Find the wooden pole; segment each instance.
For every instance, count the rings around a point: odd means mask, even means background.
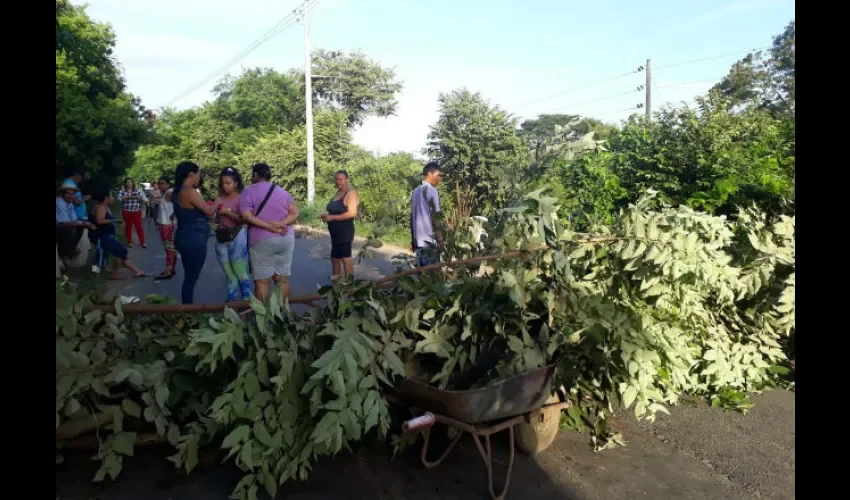
[[[131,304],[122,306],[122,312],[129,315],[136,314],[167,314],[220,312],[227,308],[242,311],[250,308],[250,301],[242,300],[224,303],[204,304]],[[365,283],[363,287],[374,286],[381,288],[389,288],[393,286],[392,282],[401,278],[447,267],[459,267],[494,260],[510,258],[517,258],[530,253],[547,249],[549,247],[544,246],[522,251],[517,251],[438,263],[415,268],[369,282]],[[313,306],[323,298],[319,294],[290,297],[289,304],[304,304]],[[572,241],[572,243],[606,243],[621,240],[621,237],[598,237]],[[88,306],[87,311],[98,310],[105,312],[114,312],[114,305],[108,304]]]

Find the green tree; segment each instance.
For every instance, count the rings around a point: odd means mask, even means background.
[[[238,163],[244,175],[248,175],[253,164],[259,162],[267,163],[272,169],[272,180],[290,191],[296,199],[306,199],[307,188],[306,173],[306,133],[303,124],[279,134],[273,133],[264,135],[255,143],[249,146],[238,158]],[[317,198],[329,196],[332,189],[333,173],[342,167],[350,146],[350,130],[344,126],[347,119],[346,113],[323,111],[316,114],[314,133],[315,140],[316,182]]]
[[[347,163],[346,167],[351,177],[351,182],[358,192],[360,205],[359,210],[361,218],[365,221],[406,228],[409,223],[411,182],[421,183],[422,163],[407,153],[394,153],[377,159],[366,151],[356,158]]]
[[[125,83],[113,56],[115,36],[109,25],[93,22],[82,7],[75,7],[66,0],[56,0],[56,177],[61,178],[71,167],[86,167],[95,182],[112,183],[122,176],[131,163],[134,151],[144,138],[147,126],[142,117],[148,115],[138,100],[125,91]]]
[[[650,189],[660,191],[666,200],[674,204],[689,204],[694,207],[728,214],[736,212],[736,205],[748,205],[754,202],[764,209],[774,212],[785,211],[785,200],[794,200],[795,184],[794,142],[789,139],[786,120],[776,119],[770,110],[758,107],[734,111],[728,99],[715,93],[697,99],[699,109],[663,109],[650,124],[634,116],[622,129],[611,136],[610,148],[613,153],[611,168],[620,178],[633,200]]]
[[[440,114],[438,121],[431,127],[424,153],[442,165],[449,189],[459,201],[468,200],[471,204],[457,215],[463,218],[471,212],[487,213],[494,205],[511,197],[516,187],[517,171],[527,164],[527,144],[517,131],[517,119],[496,106],[491,105],[478,94],[462,89],[439,95]]]
[[[567,126],[573,135],[572,140],[585,135],[590,132],[594,132],[597,140],[606,140],[615,127],[604,123],[594,118],[583,118],[579,115],[561,114],[541,114],[535,119],[526,120],[521,123],[519,134],[527,140],[532,149],[559,134]]]
[[[775,37],[766,59],[762,51],[751,53],[733,65],[730,71],[713,89],[728,98],[730,106],[748,105],[752,103],[777,113],[795,116],[795,23],[793,19],[785,28],[783,32]]]
[[[368,116],[387,117],[395,114],[398,103],[396,97],[403,85],[397,80],[394,70],[385,68],[358,51],[349,53],[317,49],[312,55],[312,73],[320,77],[313,80],[313,96],[319,100],[320,105],[325,104],[345,111],[348,115],[348,125],[360,126]],[[299,73],[300,81],[303,81],[303,73]]]
[[[617,208],[623,207],[628,198],[628,193],[623,187],[619,178],[611,169],[612,152],[599,151],[582,155],[572,160],[558,158],[539,180],[533,186],[538,187],[546,187],[559,201],[558,215],[570,223],[571,229],[588,232],[595,226],[611,224]]]
[[[305,121],[305,111],[303,85],[292,76],[279,73],[272,69],[255,68],[246,70],[237,78],[227,75],[213,90],[217,96],[212,105],[212,113],[216,118],[232,122],[239,128],[251,128],[263,133],[274,131],[279,133],[288,130]]]

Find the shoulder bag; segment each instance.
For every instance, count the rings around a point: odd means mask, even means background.
[[[215,231],[215,235],[218,242],[225,243],[233,241],[242,229],[242,226],[230,227],[222,225],[218,225]],[[276,186],[275,184],[272,184],[261,203],[258,207],[254,215],[258,216],[268,201]]]

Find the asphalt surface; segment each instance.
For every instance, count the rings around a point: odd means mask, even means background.
[[[671,416],[662,416],[653,424],[640,424],[626,414],[615,417],[614,426],[627,440],[627,446],[594,453],[584,435],[562,430],[551,447],[533,458],[517,452],[507,498],[586,500],[696,500],[795,499],[795,393],[777,390],[754,396],[755,408],[747,415],[709,408],[704,404],[671,408]],[[436,499],[487,499],[486,471],[472,441],[467,436],[438,468],[426,469],[418,462],[419,446],[412,447],[393,461],[382,446],[319,460],[307,481],[286,483],[277,497],[298,500],[343,499],[420,500]],[[226,499],[242,474],[231,465],[203,467],[187,477],[175,473],[165,458],[171,450],[146,448],[127,460],[119,482],[96,485],[89,482],[98,466],[85,455],[70,455],[56,470],[56,499],[140,500],[144,499],[205,500]],[[504,439],[494,438],[493,450],[497,459],[505,460],[507,447]],[[503,468],[494,465],[497,482]],[[433,449],[431,459],[440,450]]]
[[[704,500],[795,499],[795,393],[776,389],[753,397],[754,407],[747,415],[710,408],[703,402],[670,408],[671,416],[660,414],[654,423],[637,422],[628,412],[615,416],[611,425],[626,438],[627,446],[595,453],[589,446],[587,436],[562,430],[551,447],[533,458],[517,452],[507,498],[525,498],[581,500]],[[392,461],[387,448],[379,446],[320,460],[306,482],[289,482],[281,488],[277,498],[301,500],[344,499],[417,500],[436,499],[488,499],[486,470],[472,441],[467,436],[438,468],[426,469],[419,462],[419,446],[412,447]],[[201,468],[188,477],[176,475],[171,464],[164,459],[172,450],[153,447],[139,450],[135,457],[126,459],[124,471],[117,482],[97,485],[90,483],[97,466],[87,455],[71,454],[56,469],[56,500],[226,499],[242,474],[231,465],[217,465]],[[310,293],[329,280],[328,237],[297,239],[293,273],[294,294]],[[211,252],[197,290],[198,302],[220,302],[225,294],[224,276]],[[182,274],[172,281],[155,284],[151,279],[126,281],[115,289],[125,295],[165,294],[178,298]],[[373,278],[393,272],[392,249],[358,267],[355,273],[364,278]],[[130,256],[149,272],[160,272],[164,258],[158,243],[153,241],[148,250],[134,249]],[[507,439],[495,437],[493,447],[496,458],[506,460]],[[494,466],[497,486],[504,468]]]
[[[109,295],[135,296],[142,300],[149,294],[165,295],[179,302],[183,275],[183,266],[179,256],[176,276],[170,280],[156,282],[153,277],[165,269],[165,253],[151,219],[146,218],[144,222],[148,248],[144,249],[137,245],[129,251],[129,259],[152,277],[127,279],[123,281],[109,281]],[[315,293],[318,287],[329,284],[331,272],[330,256],[330,238],[325,234],[299,231],[296,241],[290,281],[292,285],[292,295],[303,295]],[[209,237],[207,257],[200,278],[195,290],[195,303],[204,304],[225,302],[227,298],[226,278],[215,255],[215,237]],[[376,279],[393,273],[397,264],[392,261],[392,256],[404,250],[392,247],[378,249],[374,259],[365,259],[355,267],[355,277],[362,279]],[[354,244],[354,256],[355,260],[364,240],[358,238]]]

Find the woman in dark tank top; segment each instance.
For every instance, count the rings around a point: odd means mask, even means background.
[[[339,190],[327,205],[327,213],[321,215],[321,219],[327,223],[331,241],[332,280],[338,279],[341,274],[353,275],[353,263],[351,259],[353,241],[355,232],[354,221],[357,215],[358,204],[359,200],[356,191],[350,188],[348,172],[341,170],[335,174],[334,182]]]
[[[184,271],[184,278],[181,289],[181,300],[184,305],[193,303],[195,286],[200,276],[207,255],[207,243],[210,232],[210,218],[215,212],[214,207],[207,204],[196,190],[200,181],[199,166],[191,162],[185,161],[177,165],[175,173],[175,186],[172,197],[175,216],[177,220],[177,227],[175,233],[175,247],[182,260]]]

